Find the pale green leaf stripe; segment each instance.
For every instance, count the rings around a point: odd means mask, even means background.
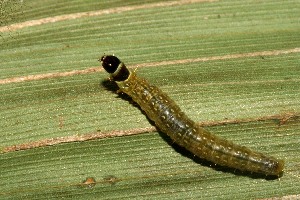
[[[139,67],[138,73],[167,92],[193,120],[201,122],[248,119],[292,113],[294,117],[286,121],[268,120],[215,126],[208,129],[216,134],[270,155],[286,159],[285,175],[279,180],[267,180],[219,167],[210,167],[210,163],[196,158],[172,143],[162,132],[81,142],[77,142],[0,154],[0,199],[55,199],[59,198],[78,199],[253,199],[299,195],[300,129],[299,117],[300,109],[300,53],[294,53],[220,60],[151,67]],[[281,1],[224,1],[193,3],[175,6],[138,9],[130,11],[63,21],[24,28],[16,31],[0,33],[0,78],[4,79],[39,74],[66,72],[99,66],[97,59],[104,53],[114,53],[130,66],[142,63],[169,61],[268,51],[289,50],[300,47],[300,12],[297,0]],[[105,87],[102,83],[109,76],[103,72],[0,85],[0,148],[52,138],[86,134],[97,131],[130,130],[151,126],[141,111]],[[2,8],[21,12],[8,15],[6,9],[0,23],[11,24],[61,15],[127,6],[143,5],[142,1],[65,1],[59,2],[34,0],[26,2],[21,6],[13,4]],[[86,188],[81,183],[88,177],[94,177],[97,184],[92,188]],[[146,5],[160,1],[147,1]],[[116,182],[109,182],[109,178]]]
[[[5,78],[30,74],[36,74],[60,71],[69,71],[74,69],[83,69],[98,65],[97,60],[103,53],[114,53],[120,56],[125,60],[129,60],[130,64],[157,61],[203,57],[215,55],[225,55],[238,53],[279,49],[292,49],[299,46],[299,29],[298,22],[299,12],[294,7],[295,1],[274,1],[258,3],[253,2],[248,5],[237,1],[225,1],[222,2],[191,4],[176,7],[145,9],[109,15],[58,22],[54,27],[52,23],[41,26],[37,26],[11,33],[2,33],[3,40],[0,44],[2,51],[0,55],[1,65],[0,77]]]
[[[239,173],[233,175],[231,170],[218,167],[214,168],[209,167],[210,164],[195,158],[187,152],[175,146],[171,146],[159,134],[150,134],[78,143],[73,143],[6,154],[1,156],[1,173],[0,194],[2,199],[11,197],[20,199],[25,198],[31,199],[68,197],[69,198],[125,198],[129,199],[134,198],[183,198],[188,197],[197,198],[237,198],[241,199],[258,198],[294,194],[299,186],[299,170],[296,159],[299,151],[299,145],[296,141],[299,136],[292,132],[300,130],[299,121],[294,121],[279,128],[275,123],[271,122],[254,123],[216,127],[209,130],[240,143],[275,156],[285,158],[287,162],[287,168],[284,176],[279,180],[268,180],[252,178]],[[97,184],[91,189],[79,185],[88,177],[96,178]],[[110,176],[116,177],[117,182],[111,185],[104,179]]]
[[[290,59],[287,70],[283,70],[275,65],[286,65],[281,55],[279,57],[266,58],[267,62],[259,58],[255,58],[226,61],[228,67],[223,67],[224,63],[216,61],[202,63],[199,69],[199,63],[163,67],[158,71],[153,68],[147,68],[139,70],[140,74],[153,83],[159,86],[173,98],[191,118],[197,121],[209,121],[216,120],[253,118],[289,112],[298,113],[300,96],[299,79],[300,74],[297,68],[298,57]],[[55,137],[60,137],[78,134],[84,134],[99,131],[123,130],[149,126],[148,120],[137,108],[120,98],[116,98],[117,94],[107,90],[100,82],[104,80],[107,75],[103,73],[62,78],[58,79],[50,79],[41,81],[2,85],[0,100],[2,117],[1,122],[2,136],[6,139],[1,142],[1,147]]]

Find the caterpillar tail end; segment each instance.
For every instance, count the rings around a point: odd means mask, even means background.
[[[271,175],[277,175],[275,176],[281,177],[283,175],[284,165],[284,163],[285,165],[284,160],[278,160],[276,164],[274,165],[273,172],[275,172]]]

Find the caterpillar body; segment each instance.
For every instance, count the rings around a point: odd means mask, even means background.
[[[110,79],[116,82],[119,88],[119,91],[127,94],[133,99],[153,122],[154,122],[158,129],[165,133],[176,143],[184,147],[195,155],[219,165],[246,171],[269,175],[274,175],[278,177],[282,175],[284,166],[284,161],[254,151],[246,147],[234,144],[230,141],[226,140],[215,135],[202,128],[189,118],[181,110],[171,98],[157,87],[148,83],[145,79],[138,77],[135,72],[130,70],[117,57],[110,55],[102,57],[100,60],[104,69],[110,74]]]

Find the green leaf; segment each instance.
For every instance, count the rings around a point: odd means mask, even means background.
[[[1,9],[0,100],[0,199],[55,199],[59,198],[80,199],[188,199],[244,199],[282,197],[288,198],[299,197],[300,159],[300,41],[299,10],[296,6],[296,1],[190,1],[74,1],[0,1]],[[245,172],[240,172],[214,165],[195,157],[175,144],[163,133],[157,132],[140,109],[129,99],[115,93],[113,85],[107,82],[108,74],[101,69],[97,60],[105,53],[116,55],[131,68],[137,68],[137,73],[169,94],[190,117],[215,134],[258,151],[285,160],[285,171],[281,179],[271,180]]]

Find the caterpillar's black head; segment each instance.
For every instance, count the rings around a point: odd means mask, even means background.
[[[130,72],[127,68],[116,56],[110,55],[103,55],[99,61],[101,62],[103,67],[107,72],[111,74],[111,78],[115,81],[124,81],[129,77],[130,73]]]
[[[113,73],[118,69],[119,65],[121,62],[117,57],[110,55],[106,56],[105,54],[104,56],[102,56],[100,60],[102,63],[103,68],[109,73]]]

